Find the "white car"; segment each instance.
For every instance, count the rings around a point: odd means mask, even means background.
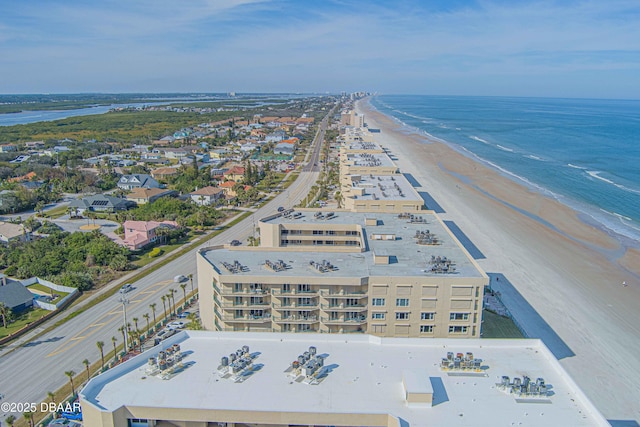
[[[183,275],[178,275],[174,277],[174,282],[179,283],[180,283],[187,280],[187,278]]]
[[[167,327],[158,333],[156,336],[157,339],[163,340],[170,337],[176,333],[177,332],[173,329],[169,327]]]
[[[120,288],[120,293],[125,293],[130,292],[133,288],[131,284],[128,283],[124,285]]]
[[[186,324],[185,322],[181,321],[174,321],[172,322],[171,322],[167,325],[169,328],[176,329],[184,329]]]

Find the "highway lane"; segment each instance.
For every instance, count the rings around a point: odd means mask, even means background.
[[[116,337],[118,345],[124,341],[118,329],[123,323],[122,304],[118,301],[121,295],[113,295],[101,303],[90,308],[53,330],[28,343],[0,357],[0,394],[4,395],[3,402],[40,402],[46,399],[48,391],[54,391],[67,382],[66,371],[72,370],[77,374],[85,373],[85,368],[82,362],[86,357],[91,363],[100,360],[100,354],[95,342],[103,341],[105,354],[113,349],[111,337]],[[146,276],[134,284],[134,290],[128,293],[127,320],[133,325],[133,317],[138,318],[138,328],[146,328],[146,320],[142,317],[147,312],[153,320],[150,304],[156,303],[156,317],[160,318],[164,307],[160,298],[172,289],[176,289],[175,300],[180,301],[183,296],[182,289],[172,279],[177,275],[194,275],[194,288],[197,284],[195,252],[201,247],[227,243],[234,239],[245,241],[253,232],[260,218],[276,213],[279,206],[291,207],[304,198],[319,176],[317,161],[327,120],[323,121],[312,145],[313,150],[309,162],[295,182],[286,190],[278,195],[274,199],[238,224]],[[0,413],[0,420],[6,417],[8,413]],[[186,281],[188,291],[191,285]]]

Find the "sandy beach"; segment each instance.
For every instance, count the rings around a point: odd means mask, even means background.
[[[560,359],[561,363],[605,417],[610,420],[640,420],[640,370],[636,366],[640,359],[640,251],[636,248],[629,248],[605,231],[582,221],[577,212],[550,198],[537,193],[442,143],[408,131],[398,122],[373,110],[366,99],[357,103],[357,110],[363,113],[368,127],[382,130],[375,138],[382,146],[389,149],[402,173],[411,174],[421,186],[415,190],[428,193],[444,211],[440,214],[444,221],[454,221],[484,256],[477,260],[483,269],[493,277],[503,277],[492,285],[506,294],[521,295],[528,305],[518,306],[515,299],[503,298],[509,309],[530,337],[542,339]]]

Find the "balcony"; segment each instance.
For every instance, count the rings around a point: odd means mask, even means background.
[[[268,301],[258,302],[245,301],[241,303],[237,303],[234,301],[228,301],[224,300],[218,303],[219,306],[225,309],[239,309],[254,308],[258,308],[258,309],[267,307],[271,304]]]
[[[248,314],[243,316],[239,316],[231,314],[224,313],[220,318],[223,322],[228,323],[261,323],[270,322],[272,319],[270,314],[268,313],[261,316],[255,315],[250,315]]]
[[[273,288],[271,290],[272,295],[277,296],[318,296],[318,290],[299,290],[293,289],[285,291],[281,289]]]
[[[328,325],[362,325],[367,323],[366,316],[357,316],[359,317],[345,318],[334,318],[322,317],[321,320],[323,324]]]
[[[239,290],[227,287],[221,287],[213,284],[213,289],[221,295],[228,296],[253,296],[268,295],[270,290],[263,288],[250,289],[248,288],[243,288]]]
[[[367,298],[368,294],[363,291],[353,291],[345,290],[335,291],[321,290],[320,295],[325,298]]]
[[[318,323],[319,321],[318,317],[314,315],[310,316],[289,315],[291,316],[274,316],[272,320],[276,323],[281,323],[302,324],[311,324]]]
[[[357,312],[366,311],[369,305],[365,304],[348,305],[344,304],[321,304],[321,309],[325,311],[353,311]]]
[[[293,309],[300,310],[318,310],[318,301],[310,303],[305,303],[291,302],[284,304],[280,302],[273,302],[271,305],[273,309],[280,310],[289,310]]]

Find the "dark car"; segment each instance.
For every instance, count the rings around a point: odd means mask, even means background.
[[[286,209],[285,208],[281,206],[277,208],[278,212],[282,212]]]
[[[241,245],[241,242],[238,240],[233,240],[230,242],[231,246],[237,246]]]

